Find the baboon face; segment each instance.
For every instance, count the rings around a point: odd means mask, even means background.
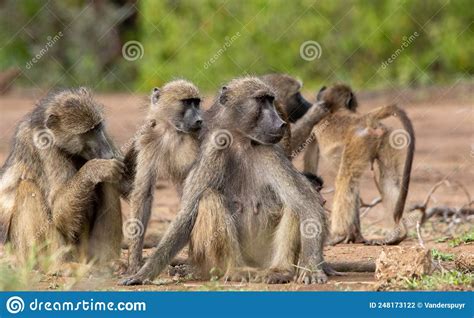
[[[99,105],[93,100],[90,94],[87,90],[81,88],[77,91],[72,92],[67,92],[62,95],[58,95],[56,102],[47,116],[45,126],[51,131],[54,145],[71,155],[79,156],[87,160],[90,160],[95,158],[110,159],[114,156],[113,150],[105,135],[103,120]]]
[[[236,126],[236,130],[240,131],[254,142],[261,144],[276,144],[282,139],[287,125],[280,117],[277,112],[274,104],[275,96],[268,86],[264,84],[261,80],[254,78],[236,79],[221,91],[220,101],[230,115],[226,121]]]
[[[263,81],[275,89],[277,97],[282,103],[290,123],[294,123],[304,115],[312,105],[312,104],[303,97],[300,92],[302,85],[302,83],[296,79],[286,74],[268,74],[261,77]]]
[[[357,100],[350,87],[346,85],[341,84],[337,84],[327,89],[324,85],[320,90],[317,95],[317,101],[324,101],[329,109],[335,111],[341,108],[345,108],[351,111],[355,112],[358,106]]]
[[[185,132],[189,132],[198,131],[202,126],[202,118],[200,112],[200,104],[201,100],[198,98],[190,98],[186,99],[181,99],[181,108],[182,108],[181,112],[182,116],[180,121],[177,123],[180,129]]]
[[[158,88],[154,88],[152,95],[152,104],[155,105],[160,113],[159,117],[166,117],[166,119],[178,132],[187,133],[196,132],[201,129],[203,121],[201,115],[200,107],[201,101],[197,88],[192,84],[183,80],[179,80],[171,82],[164,86],[162,91]]]
[[[285,103],[289,121],[292,123],[296,122],[299,119],[305,114],[312,105],[312,104],[305,99],[298,90],[297,92],[291,95],[286,99]]]

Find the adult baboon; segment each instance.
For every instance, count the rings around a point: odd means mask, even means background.
[[[263,269],[262,279],[269,283],[288,282],[294,278],[296,262],[302,270],[300,280],[306,283],[324,283],[327,279],[323,255],[323,247],[326,234],[326,223],[320,195],[303,175],[298,172],[276,144],[283,136],[286,124],[278,115],[273,105],[274,93],[265,83],[253,76],[234,80],[224,87],[209,111],[209,118],[199,157],[186,179],[184,185],[181,210],[166,232],[155,251],[138,273],[122,281],[124,285],[142,284],[156,277],[181,249],[190,241],[190,258],[202,274],[208,274],[212,268],[220,269],[228,280],[248,279],[249,272],[254,272],[247,267]],[[253,202],[259,202],[258,213],[254,213]],[[247,200],[235,205],[235,198]]]
[[[338,171],[335,183],[335,191],[331,220],[331,243],[335,244],[343,242],[363,242],[371,244],[397,244],[406,237],[405,229],[395,231],[396,235],[392,235],[388,238],[383,240],[366,240],[361,236],[359,214],[359,185],[361,176],[368,166],[376,162],[379,170],[379,179],[378,183],[385,209],[393,214],[394,221],[398,224],[402,217],[408,191],[411,170],[415,146],[415,139],[414,132],[411,122],[405,112],[396,105],[385,106],[374,110],[366,114],[356,113],[357,101],[350,87],[343,85],[336,85],[327,89],[323,87],[318,95],[318,100],[324,101],[325,105],[331,110],[331,114],[321,123],[315,126],[314,131],[321,153]],[[380,123],[381,120],[390,116],[396,116],[402,122],[404,130],[393,130]],[[305,171],[316,173],[317,165],[308,165],[314,157],[313,149],[308,147],[305,157]],[[403,150],[407,147],[403,172],[400,172]]]
[[[86,88],[80,88],[76,90],[66,90],[51,94],[39,102],[32,112],[25,117],[18,125],[10,154],[0,172],[0,237],[3,242],[8,241],[23,259],[27,257],[33,247],[39,247],[48,242],[53,250],[64,246],[71,247],[70,257],[61,259],[108,261],[119,256],[122,237],[122,224],[120,204],[120,196],[116,187],[123,170],[123,163],[116,159],[115,148],[105,131],[104,121],[100,107]]]
[[[125,161],[128,171],[127,175],[133,177],[132,189],[130,194],[131,210],[131,219],[127,221],[124,226],[125,234],[130,239],[129,256],[129,272],[136,272],[142,264],[142,252],[145,233],[150,217],[155,185],[158,178],[171,180],[181,193],[181,185],[197,156],[199,147],[198,132],[202,124],[202,119],[200,113],[200,95],[198,89],[190,82],[183,80],[177,80],[166,84],[162,89],[154,88],[151,97],[151,105],[146,119],[147,123],[125,156]]]
[[[298,153],[298,148],[310,137],[313,126],[319,122],[327,115],[327,110],[323,107],[312,107],[312,104],[305,99],[301,94],[302,82],[286,74],[269,74],[259,77],[276,92],[275,107],[281,118],[289,124],[280,143],[288,156],[293,159]]]

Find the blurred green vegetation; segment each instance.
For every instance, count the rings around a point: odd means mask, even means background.
[[[24,85],[89,85],[98,89],[116,89],[134,91],[146,91],[173,78],[184,77],[193,81],[205,90],[214,90],[224,82],[239,75],[284,72],[292,74],[305,81],[307,87],[338,81],[348,82],[357,88],[372,88],[442,84],[471,77],[474,71],[474,45],[473,28],[474,12],[471,0],[363,1],[258,0],[252,1],[184,0],[98,1],[93,3],[79,0],[52,1],[42,10],[43,2],[28,0],[19,2],[8,0],[1,6],[0,37],[2,45],[0,53],[0,70],[17,65],[27,75]],[[41,59],[28,70],[25,66],[45,43],[59,31],[65,33]],[[307,41],[316,41],[321,49],[319,58],[309,61],[300,57],[300,46]],[[139,41],[143,48],[136,59],[126,60],[122,52],[123,45],[131,40]]]

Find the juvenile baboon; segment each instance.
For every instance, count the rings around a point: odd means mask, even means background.
[[[343,242],[363,242],[371,244],[397,244],[407,236],[403,231],[396,231],[396,234],[384,240],[366,240],[361,236],[359,214],[359,185],[361,176],[368,166],[376,162],[379,170],[379,177],[378,184],[385,209],[393,214],[394,221],[398,224],[402,216],[408,191],[411,170],[415,146],[415,138],[412,124],[405,112],[396,105],[381,107],[366,114],[356,113],[357,101],[351,89],[345,85],[336,85],[327,89],[323,87],[318,95],[318,100],[324,101],[326,107],[330,109],[331,113],[323,122],[315,126],[314,131],[321,153],[338,171],[335,183],[335,193],[331,219],[331,243],[335,244]],[[396,116],[402,123],[405,130],[392,130],[379,122],[390,116]],[[305,171],[316,172],[317,165],[308,165],[314,157],[313,149],[308,147],[305,157]],[[404,147],[408,147],[404,162],[403,172],[400,171]]]
[[[269,74],[259,77],[276,92],[275,107],[281,118],[289,124],[280,143],[288,156],[293,157],[296,155],[296,151],[310,136],[313,126],[319,122],[327,115],[327,109],[318,104],[318,107],[312,107],[312,104],[305,99],[301,94],[302,82],[286,74]]]
[[[283,136],[286,124],[278,115],[273,104],[275,95],[267,85],[257,78],[247,77],[234,80],[224,87],[210,110],[199,157],[185,180],[183,192],[181,210],[173,221],[153,254],[137,274],[120,282],[126,285],[142,284],[156,277],[171,261],[174,256],[189,242],[191,260],[204,276],[214,269],[220,269],[226,279],[239,281],[259,276],[266,283],[285,283],[293,279],[297,262],[302,270],[299,280],[305,283],[324,283],[327,279],[325,271],[330,271],[324,263],[323,248],[326,232],[326,221],[319,194],[305,177],[295,169],[277,144]],[[252,202],[259,202],[258,213],[255,213]],[[236,206],[235,198],[242,199]]]
[[[25,117],[18,125],[10,154],[0,171],[0,238],[4,241],[10,242],[18,255],[24,260],[34,247],[38,247],[49,241],[53,250],[63,247],[71,248],[71,254],[63,255],[62,260],[87,261],[93,260],[108,261],[119,256],[122,237],[122,224],[119,192],[117,188],[123,169],[123,163],[115,158],[117,154],[113,144],[105,132],[104,121],[100,106],[86,88],[80,88],[76,90],[65,90],[51,94],[39,102],[32,112]]]
[[[199,147],[198,132],[202,124],[202,119],[200,113],[200,95],[198,89],[190,82],[183,80],[177,80],[166,84],[162,89],[154,88],[151,97],[151,105],[146,119],[147,123],[134,143],[125,156],[125,161],[129,176],[133,176],[132,190],[130,195],[131,211],[131,220],[139,221],[139,229],[131,229],[134,235],[130,235],[129,260],[129,272],[135,272],[141,267],[143,245],[146,228],[150,218],[156,180],[160,178],[171,180],[181,193],[181,185],[197,156]],[[127,222],[124,229],[127,231]],[[130,226],[134,226],[132,222]]]

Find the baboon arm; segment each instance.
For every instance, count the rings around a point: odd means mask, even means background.
[[[200,158],[185,180],[182,199],[182,206],[178,214],[169,227],[158,245],[154,253],[136,275],[123,281],[122,284],[127,285],[141,284],[148,280],[154,279],[172,260],[176,255],[189,241],[197,216],[199,202],[204,192],[210,188],[214,188],[219,184],[220,176],[224,170],[224,161],[222,155],[215,156],[216,150],[212,149],[204,149],[209,147],[203,147],[202,151],[205,157]]]
[[[74,176],[61,185],[57,187],[57,190],[52,193],[50,197],[51,202],[52,218],[53,222],[60,232],[72,240],[79,234],[85,215],[84,211],[86,211],[89,204],[91,204],[92,199],[95,189],[95,183],[89,175],[87,162]]]
[[[329,112],[325,107],[320,104],[314,104],[307,113],[292,126],[291,131],[291,153],[297,150],[310,136],[312,130],[314,126],[322,120]]]
[[[142,257],[143,242],[151,213],[151,208],[153,200],[153,195],[157,177],[156,174],[156,168],[153,163],[156,162],[153,149],[145,149],[139,153],[136,162],[137,163],[136,168],[135,179],[133,185],[133,190],[130,196],[131,206],[131,217],[133,221],[138,221],[143,228],[139,235],[134,236],[130,241],[129,255],[130,269],[134,270],[138,270],[141,263]]]
[[[125,171],[122,180],[119,185],[119,189],[121,196],[125,199],[129,200],[131,194],[136,173],[137,165],[137,151],[134,143],[125,150],[124,161],[125,167]]]
[[[276,178],[275,183],[278,192],[286,209],[293,211],[298,217],[300,223],[301,245],[301,262],[303,267],[307,267],[311,270],[321,270],[324,260],[322,252],[327,229],[325,216],[321,196],[301,174],[295,171],[290,161],[285,158],[279,158],[281,165],[277,165],[273,164],[275,173],[274,178]],[[288,182],[281,182],[281,180],[288,180]]]

